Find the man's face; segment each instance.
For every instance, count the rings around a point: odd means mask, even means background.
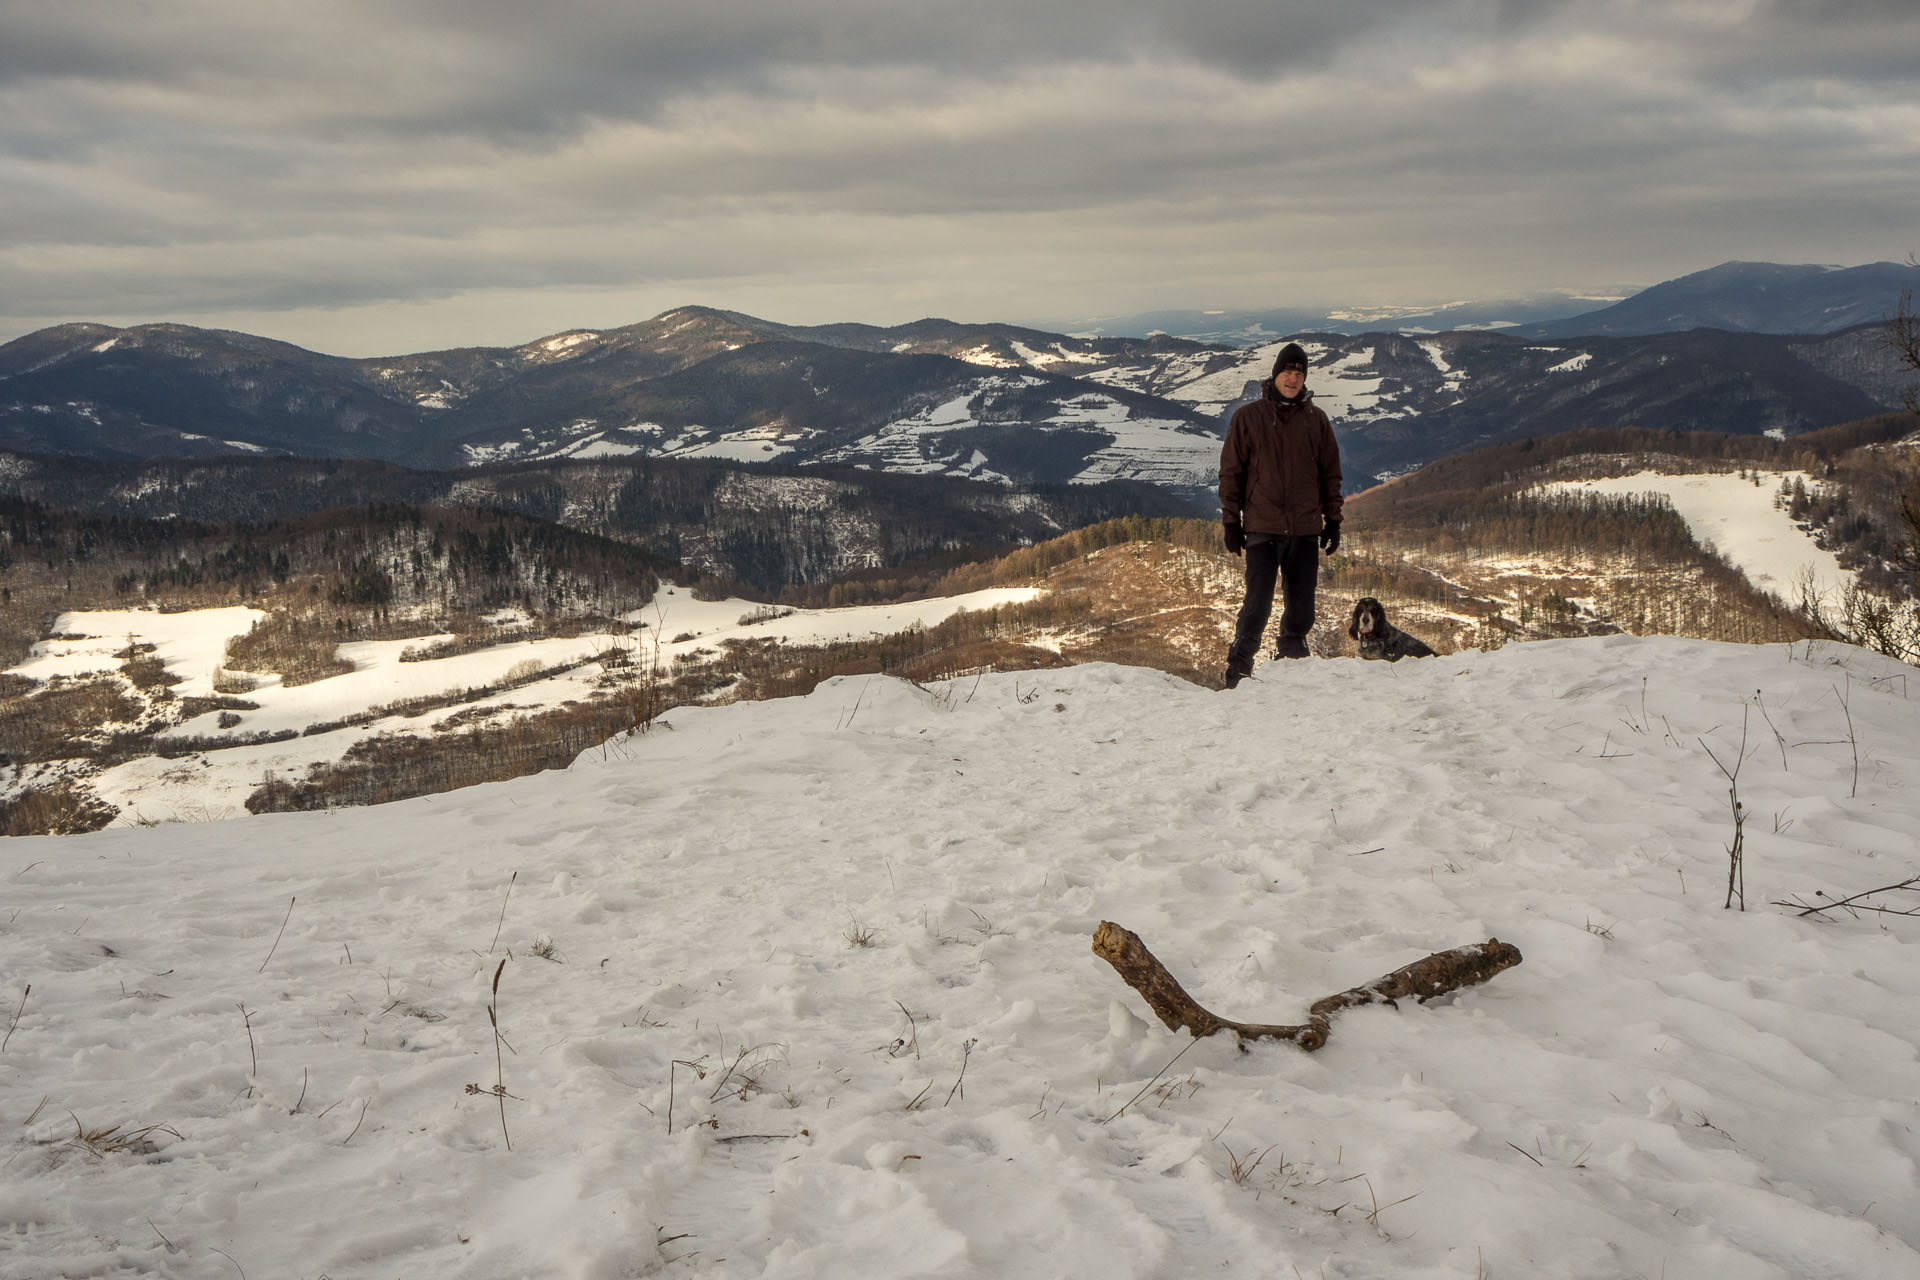
[[[1279,393],[1290,398],[1299,396],[1304,388],[1307,371],[1294,365],[1281,370],[1275,377],[1275,385]]]

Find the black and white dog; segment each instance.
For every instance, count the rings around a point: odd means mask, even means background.
[[[1435,656],[1435,651],[1419,639],[1399,630],[1388,622],[1383,606],[1376,598],[1364,597],[1357,602],[1352,612],[1347,634],[1357,642],[1359,658],[1393,662],[1405,657]]]

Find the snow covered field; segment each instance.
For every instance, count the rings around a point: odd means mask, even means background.
[[[765,621],[747,621],[764,607],[745,600],[698,601],[681,588],[665,584],[653,602],[631,618],[646,628],[635,636],[587,635],[506,643],[458,656],[402,662],[403,651],[430,646],[434,638],[346,643],[337,652],[355,665],[352,672],[286,689],[270,674],[243,697],[258,706],[223,728],[215,711],[188,721],[166,736],[189,738],[296,733],[410,699],[435,697],[497,684],[528,664],[543,669],[578,663],[611,649],[672,664],[735,639],[776,639],[786,643],[813,644],[899,633],[913,626],[934,626],[962,610],[982,610],[1035,597],[1037,590],[1016,587],[899,604],[795,611]],[[160,822],[243,816],[246,799],[268,773],[299,777],[310,765],[340,760],[355,743],[384,732],[425,733],[446,717],[490,709],[508,715],[589,697],[605,668],[590,662],[499,694],[414,717],[397,715],[329,732],[200,753],[188,758],[141,757],[112,767],[91,780],[91,790],[135,821]],[[228,640],[243,634],[263,613],[236,607],[167,614],[147,609],[62,614],[54,628],[59,637],[36,645],[33,657],[12,672],[41,680],[118,671],[129,639],[156,644],[155,656],[180,680],[177,696],[209,696]]]
[[[1112,665],[992,676],[924,690],[879,676],[835,680],[806,698],[671,712],[654,732],[587,753],[569,770],[382,807],[0,842],[0,1275],[462,1278],[1261,1276],[1910,1280],[1920,1268],[1920,919],[1802,919],[1772,902],[1871,889],[1920,873],[1920,721],[1908,668],[1840,646],[1750,647],[1620,636],[1521,645],[1393,666],[1348,660],[1280,664],[1227,694]],[[1525,963],[1438,1003],[1342,1013],[1319,1053],[1167,1032],[1088,946],[1102,918],[1136,930],[1204,1005],[1233,1018],[1297,1022],[1308,1003],[1438,950],[1499,936]],[[1706,749],[1734,763],[1745,723],[1746,913],[1723,910],[1731,823],[1727,784]]]
[[[1655,494],[1665,497],[1688,524],[1698,542],[1718,549],[1758,587],[1790,604],[1797,603],[1805,573],[1812,572],[1815,589],[1823,599],[1836,600],[1853,579],[1832,553],[1821,549],[1774,501],[1783,480],[1797,474],[1812,484],[1812,478],[1800,473],[1753,472],[1745,479],[1735,474],[1696,474],[1676,475],[1642,472],[1629,476],[1549,484],[1544,491],[1576,491],[1617,496]]]
[[[182,681],[174,690],[181,697],[211,696],[214,674],[223,660],[226,641],[245,633],[267,614],[259,610],[238,606],[174,613],[145,610],[104,610],[61,614],[54,624],[54,638],[36,644],[28,661],[8,671],[43,683],[61,677],[76,678],[119,670],[130,641],[156,645],[151,656],[163,662],[170,673]]]

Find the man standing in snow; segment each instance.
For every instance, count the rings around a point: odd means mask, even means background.
[[[1232,417],[1218,469],[1226,549],[1245,558],[1245,591],[1223,681],[1229,689],[1250,674],[1270,617],[1277,577],[1284,599],[1275,657],[1300,658],[1310,656],[1305,638],[1314,624],[1318,553],[1338,550],[1343,503],[1338,446],[1326,413],[1313,404],[1306,387],[1307,355],[1298,343],[1288,343],[1277,355],[1272,377],[1262,385],[1262,398],[1239,407]]]

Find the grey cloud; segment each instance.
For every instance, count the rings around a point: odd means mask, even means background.
[[[1261,77],[1320,60],[1403,11],[1407,0],[1372,0],[1280,5],[1243,0],[1197,5],[1179,0],[1083,0],[1069,4],[1036,4],[1029,0],[978,0],[966,5],[909,5],[890,0],[730,0],[528,5],[518,0],[430,0],[398,5],[341,0],[311,9],[187,0],[158,7],[126,0],[96,0],[84,6],[29,0],[0,19],[0,86],[50,80],[157,89],[213,102],[251,99],[264,115],[319,126],[331,120],[375,128],[532,133],[570,131],[590,117],[650,118],[666,101],[719,84],[768,86],[793,67],[898,68],[938,77],[996,80],[1035,67],[1149,59],[1189,60]]]
[[[1193,292],[1237,287],[1236,258],[1292,288],[1465,292],[1639,279],[1737,256],[1860,260],[1904,256],[1919,198],[1920,12],[1902,3],[1655,4],[1640,0],[1350,0],[1342,4],[1105,0],[985,0],[970,6],[823,0],[636,4],[337,0],[325,6],[174,0],[164,5],[14,1],[0,18],[0,305],[19,318],[57,313],[292,308],[502,292],[756,279],[766,295],[846,298],[850,280],[875,299],[991,295],[993,270],[1010,272],[1001,295],[1080,288],[1075,304],[1032,302],[1029,314],[1208,303]],[[1309,266],[1260,262],[1274,242],[1311,246]]]

